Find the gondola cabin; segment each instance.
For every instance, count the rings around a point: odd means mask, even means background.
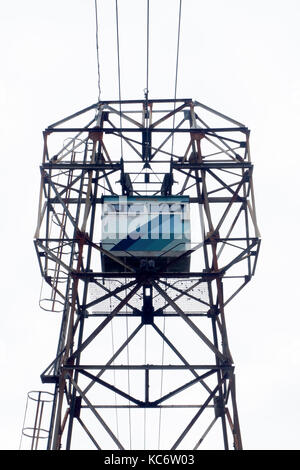
[[[158,270],[164,272],[189,272],[190,266],[190,257],[188,252],[190,248],[190,217],[189,196],[179,196],[157,197],[151,196],[147,197],[105,196],[103,200],[102,223],[102,235],[101,246],[103,250],[101,256],[102,272],[125,272],[127,266],[136,270]]]

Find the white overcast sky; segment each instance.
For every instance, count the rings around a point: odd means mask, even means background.
[[[299,196],[300,58],[300,0],[183,0],[177,96],[195,99],[247,125],[251,130],[251,145],[258,219],[263,241],[255,278],[227,308],[227,321],[231,350],[236,364],[237,396],[243,442],[246,449],[300,449],[300,422],[299,395],[300,377],[299,326],[299,253],[298,248],[300,203]],[[52,360],[55,353],[60,317],[40,310],[38,304],[41,281],[33,245],[39,189],[39,166],[42,155],[42,132],[47,125],[97,101],[97,77],[94,0],[2,0],[0,4],[0,127],[1,157],[0,182],[1,226],[0,234],[1,270],[0,362],[1,366],[0,449],[18,449],[28,390],[47,390],[40,382],[39,375]],[[178,0],[150,0],[150,67],[149,86],[150,98],[174,98],[174,89],[178,10]],[[119,0],[121,83],[123,99],[141,99],[146,85],[146,0]],[[98,0],[101,79],[102,99],[118,99],[115,15],[115,0]]]

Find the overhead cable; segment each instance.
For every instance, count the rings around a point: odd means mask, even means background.
[[[150,30],[149,25],[150,27],[149,8],[149,0],[147,0],[147,32],[146,51],[146,87],[145,94],[147,99],[148,99],[149,87],[149,40]]]
[[[98,17],[97,0],[95,0],[95,11],[96,31],[96,50],[97,62],[98,82],[98,102],[100,101],[101,91],[100,72],[100,68],[99,49],[99,35],[98,28],[99,30],[98,23]]]
[[[179,0],[178,22],[177,41],[176,63],[175,70],[175,75],[174,96],[174,110],[175,112],[175,108],[176,104],[175,101],[177,97],[177,93],[178,75],[179,58],[180,42],[181,22],[182,1],[183,0]],[[174,130],[173,132],[172,139],[171,153],[173,157],[174,137]],[[176,128],[175,127],[175,114],[174,112],[173,118],[173,130]]]
[[[115,0],[115,6],[116,26],[116,30],[117,50],[117,54],[118,74],[118,94],[120,105],[119,103],[120,119],[120,129],[122,129],[122,117],[121,96],[121,77],[120,56],[120,51],[119,30],[119,23],[118,4],[118,0]],[[121,158],[123,158],[123,137],[121,132],[121,154]]]
[[[179,4],[178,23],[177,44],[176,62],[175,81],[174,99],[176,99],[177,95],[177,90],[178,72],[179,56],[180,42],[181,22],[181,14],[182,4],[182,0],[179,0]]]

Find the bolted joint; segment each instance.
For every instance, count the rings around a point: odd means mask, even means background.
[[[207,314],[208,318],[214,318],[220,314],[220,310],[217,306],[213,306],[208,310]]]
[[[218,418],[223,416],[225,412],[224,401],[222,396],[218,396],[214,398],[214,405],[215,417]]]
[[[79,243],[83,244],[83,245],[88,243],[89,239],[89,237],[88,233],[80,231],[81,230],[77,229],[76,234],[76,239],[78,242]]]

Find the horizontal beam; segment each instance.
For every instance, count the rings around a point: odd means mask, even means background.
[[[77,371],[86,370],[103,370],[101,369],[110,370],[188,370],[187,365],[179,364],[174,365],[170,364],[165,365],[149,364],[132,364],[128,365],[124,364],[116,365],[118,364],[103,365],[99,365],[90,364],[86,365],[67,365],[62,368],[65,370],[79,370]],[[228,365],[217,365],[213,364],[209,365],[194,365],[192,364],[188,367],[193,369],[210,370],[232,370],[234,366]]]
[[[178,314],[175,312],[161,312],[157,311],[153,313],[153,317],[178,317]],[[139,313],[132,311],[134,312],[122,312],[116,317],[119,318],[119,319],[123,317],[141,317],[142,313],[140,311]],[[91,314],[85,313],[83,314],[87,317],[105,317],[110,313],[106,312],[101,312],[95,311]],[[198,312],[200,313],[186,313],[185,311],[186,316],[191,317],[204,317],[208,316],[208,313]]]
[[[143,408],[143,407],[135,405],[117,405],[113,404],[109,405],[110,404],[106,405],[94,405],[94,408],[105,409],[138,409]],[[179,409],[184,408],[182,409],[189,408],[195,408],[197,409],[203,406],[203,404],[180,404],[176,405],[155,405],[155,408],[159,408],[158,409],[162,408]],[[215,408],[215,405],[207,405],[206,408]],[[144,405],[145,408],[154,408],[154,406]],[[86,405],[82,405],[81,408],[88,408],[88,406]]]
[[[192,98],[179,98],[175,99],[147,99],[147,102],[145,99],[135,100],[115,100],[107,101],[109,100],[101,101],[98,103],[99,105],[116,104],[145,104],[146,102],[151,103],[169,103],[180,102],[184,102],[189,103],[187,102],[192,102]]]
[[[214,203],[228,203],[232,201],[232,197],[208,197],[208,202],[213,204]],[[86,198],[79,198],[72,197],[74,198],[61,198],[62,201],[66,204],[82,204],[86,203]],[[203,198],[192,197],[188,200],[191,204],[195,204],[203,203]],[[235,201],[232,202],[237,203],[246,202],[247,198],[245,197],[238,196]],[[61,202],[56,198],[50,198],[49,201],[52,204],[57,204]],[[103,198],[97,198],[93,201],[97,204],[103,204],[104,202]],[[118,195],[119,197],[123,197],[124,196]],[[158,199],[161,196],[157,195]],[[149,189],[148,192],[150,191]]]
[[[208,134],[222,132],[240,132],[248,134],[250,130],[246,127],[233,127],[211,128],[207,129],[191,128],[138,128],[119,128],[115,127],[113,128],[97,127],[85,128],[73,127],[68,128],[47,128],[46,131],[49,132],[59,132],[63,133],[70,132],[88,132],[109,134],[118,133],[131,133],[142,132],[146,130],[150,133],[152,132],[167,133],[181,133],[204,134]]]
[[[176,278],[201,278],[205,281],[213,280],[219,277],[222,277],[223,273],[221,272],[212,272],[208,273],[198,272],[156,272],[158,273],[152,272],[143,273],[139,272],[83,272],[79,273],[72,273],[72,277],[77,277],[84,280],[90,280],[96,278],[135,278],[135,277],[142,282],[141,278],[144,279]]]
[[[109,169],[116,170],[116,171],[121,169],[122,165],[119,163],[108,163],[110,162],[103,164],[104,163],[99,164],[83,163],[82,162],[74,163],[61,162],[57,163],[55,161],[51,161],[43,164],[41,166],[42,169],[56,169],[85,170],[89,171],[94,170],[111,170]]]
[[[221,169],[240,169],[249,168],[249,169],[253,167],[252,163],[245,161],[242,162],[238,161],[228,161],[212,162],[206,161],[208,162],[198,163],[172,163],[172,168],[177,169],[198,170]]]

